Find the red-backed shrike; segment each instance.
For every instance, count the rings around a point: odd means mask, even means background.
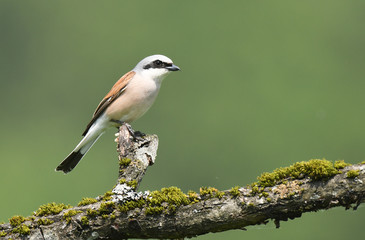
[[[93,117],[83,133],[83,138],[79,144],[75,148],[56,169],[56,171],[62,171],[66,173],[70,172],[78,163],[102,134],[109,128],[113,127],[117,127],[124,123],[129,123],[141,117],[152,105],[158,94],[162,80],[169,72],[181,70],[167,57],[162,55],[152,55],[139,62],[133,70],[127,73],[118,80],[107,95],[103,99],[95,110]]]

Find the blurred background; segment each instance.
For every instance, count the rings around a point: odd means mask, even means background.
[[[103,136],[74,170],[68,176],[53,170],[77,144],[97,105],[118,78],[131,69],[144,57],[158,53],[168,55],[183,71],[171,74],[163,83],[158,99],[146,115],[133,124],[134,129],[159,135],[160,143],[156,164],[150,167],[140,190],[154,190],[170,186],[178,186],[184,191],[199,191],[200,186],[212,186],[222,190],[254,182],[260,173],[314,158],[325,158],[333,161],[343,159],[351,164],[365,160],[365,93],[365,30],[365,1],[207,1],[51,1],[45,0],[25,1],[1,0],[0,5],[0,93],[1,109],[0,180],[2,187],[0,202],[0,221],[6,221],[13,215],[29,215],[42,204],[49,202],[65,203],[75,205],[84,197],[95,197],[111,189],[117,178],[118,168],[114,128]],[[314,213],[304,214],[302,218],[282,223],[279,230],[271,222],[265,226],[248,227],[248,231],[231,231],[201,236],[197,239],[264,239],[284,239],[290,236],[300,239],[339,239],[364,235],[365,208],[361,205],[357,211],[339,208]]]

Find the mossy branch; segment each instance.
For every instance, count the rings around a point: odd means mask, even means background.
[[[359,204],[365,201],[365,164],[350,165],[342,161],[332,162],[325,160],[313,160],[297,163],[289,167],[276,169],[273,173],[264,173],[258,177],[258,181],[246,187],[234,187],[229,190],[222,191],[209,187],[202,187],[199,193],[190,191],[186,194],[176,187],[163,188],[159,191],[141,193],[136,191],[147,169],[155,160],[158,143],[158,139],[156,135],[140,136],[137,140],[132,137],[126,127],[122,126],[119,131],[118,146],[120,169],[117,183],[112,190],[96,198],[84,198],[75,208],[68,205],[51,203],[42,206],[30,217],[13,216],[7,224],[0,225],[0,239],[117,239],[138,238],[177,239],[233,229],[244,229],[249,225],[266,224],[271,218],[278,228],[280,221],[300,217],[303,213],[340,206],[356,209]]]

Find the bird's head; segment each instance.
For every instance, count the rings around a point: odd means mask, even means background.
[[[133,70],[138,73],[151,78],[154,79],[161,79],[169,73],[169,72],[174,71],[179,71],[180,69],[178,66],[174,65],[171,59],[163,55],[153,55],[145,58],[139,62]]]

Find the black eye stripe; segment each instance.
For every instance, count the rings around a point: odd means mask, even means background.
[[[167,63],[160,60],[156,60],[151,63],[144,66],[143,69],[156,68],[165,68],[169,66],[172,66],[172,63]]]
[[[165,67],[165,63],[160,60],[155,60],[153,63],[153,68],[164,68]]]
[[[143,69],[148,69],[152,67],[150,66],[152,65],[148,64],[144,66]]]

